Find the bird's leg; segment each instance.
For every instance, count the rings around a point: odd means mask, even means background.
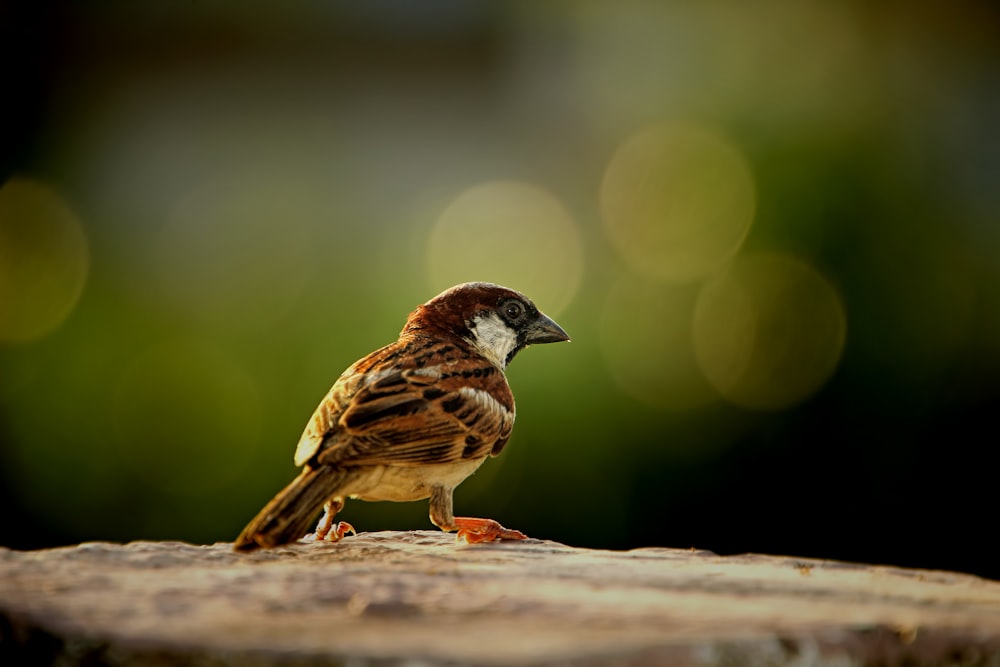
[[[345,502],[343,498],[335,497],[328,500],[324,507],[324,514],[317,525],[315,532],[315,537],[316,541],[320,541],[325,540],[335,542],[340,540],[348,533],[357,534],[352,525],[346,522],[339,522],[334,524],[333,520],[336,515],[343,507]]]
[[[471,543],[489,542],[498,539],[522,540],[528,537],[519,531],[505,528],[495,520],[466,517],[453,517],[453,488],[441,487],[435,487],[430,498],[430,519],[433,524],[446,531],[457,530],[456,540]]]

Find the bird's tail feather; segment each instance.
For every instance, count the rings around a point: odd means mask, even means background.
[[[234,543],[234,550],[249,551],[262,547],[270,548],[296,541],[306,535],[320,508],[327,500],[336,495],[349,473],[329,466],[314,468],[306,466],[300,474],[271,500],[246,526]]]

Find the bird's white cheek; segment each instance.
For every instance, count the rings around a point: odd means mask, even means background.
[[[507,359],[510,353],[517,348],[517,334],[494,313],[484,316],[474,317],[469,327],[473,337],[472,342],[480,352],[495,365],[501,369],[505,368]]]

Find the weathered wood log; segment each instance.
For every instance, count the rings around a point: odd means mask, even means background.
[[[707,552],[652,548],[621,552],[580,549],[540,540],[459,546],[449,534],[423,531],[367,533],[336,543],[301,543],[274,550],[237,555],[228,544],[197,546],[174,542],[98,543],[30,552],[0,551],[0,664],[405,665],[787,665],[908,664],[1000,665],[1000,582],[954,573],[759,555],[720,557]]]

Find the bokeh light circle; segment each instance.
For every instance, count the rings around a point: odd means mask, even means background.
[[[36,339],[52,331],[66,319],[77,304],[86,282],[89,265],[89,252],[85,234],[75,215],[59,194],[44,184],[15,177],[0,187],[0,341],[22,342]]]
[[[694,408],[717,399],[717,395],[704,379],[696,360],[691,338],[691,328],[696,292],[691,287],[654,284],[626,276],[615,283],[605,300],[600,323],[601,345],[607,365],[615,382],[624,393],[648,405],[678,411]]]
[[[494,181],[477,185],[464,191],[449,204],[436,222],[427,239],[427,267],[432,289],[440,290],[459,283],[480,280],[498,283],[523,292],[549,315],[557,315],[570,303],[578,288],[583,268],[582,244],[577,226],[562,203],[545,189],[530,184],[510,181]]]
[[[261,403],[258,384],[243,365],[220,349],[198,340],[176,340],[156,346],[142,355],[123,373],[114,395],[113,416],[114,439],[124,466],[144,482],[173,495],[184,496],[208,493],[236,478],[251,460],[259,444],[261,425]]]
[[[762,255],[738,260],[727,271],[706,283],[700,291],[694,313],[693,338],[697,360],[709,383],[730,402],[753,409],[774,410],[785,408],[807,398],[829,378],[840,360],[846,336],[846,316],[839,295],[824,277],[805,263],[783,255]]]
[[[716,270],[735,255],[747,235],[754,215],[756,194],[751,170],[740,151],[713,131],[701,126],[677,123],[657,125],[639,132],[619,147],[606,167],[600,190],[600,201],[605,231],[615,247],[632,269],[651,279],[664,282],[687,282],[701,279]]]

